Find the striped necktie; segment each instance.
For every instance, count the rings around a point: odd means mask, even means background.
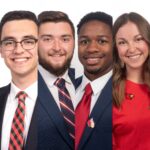
[[[24,141],[24,134],[23,136],[24,130],[24,126],[25,110],[25,99],[27,96],[27,95],[24,91],[20,91],[16,96],[16,97],[18,100],[18,106],[15,112],[15,113],[12,123],[10,135],[9,150],[21,150],[23,149]]]
[[[70,99],[70,95],[67,89],[66,88],[65,84],[65,80],[61,78],[58,78],[55,82],[54,84],[58,87],[58,91],[59,99],[60,106],[65,122],[65,124],[67,128],[69,134],[73,140],[74,143],[75,137],[75,120],[74,116],[75,118],[74,110],[71,98]]]

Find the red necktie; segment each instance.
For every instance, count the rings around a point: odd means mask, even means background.
[[[85,92],[82,98],[75,111],[75,150],[77,150],[78,146],[80,142],[80,140],[82,136],[84,129],[86,126],[87,121],[89,116],[90,110],[90,106],[92,93],[92,89],[90,83],[88,83],[85,88]]]
[[[58,78],[54,84],[58,87],[59,101],[61,109],[65,122],[65,124],[69,133],[69,134],[71,137],[73,141],[74,144],[75,134],[75,123],[74,114],[74,110],[71,98],[70,99],[70,95],[67,89],[66,88],[65,84],[65,80],[61,78]]]
[[[12,123],[11,131],[10,135],[9,150],[21,150],[23,149],[24,139],[23,132],[24,134],[24,125],[25,109],[25,99],[27,96],[27,94],[25,92],[21,91],[17,94],[16,98],[17,96],[18,100],[18,106],[15,113]]]

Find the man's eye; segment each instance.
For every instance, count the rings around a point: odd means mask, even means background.
[[[2,44],[6,46],[13,45],[14,43],[14,41],[3,41]]]
[[[64,43],[65,42],[69,42],[70,40],[70,38],[63,38]]]
[[[98,42],[99,44],[103,44],[108,43],[108,41],[103,39],[99,39]]]
[[[79,43],[81,45],[86,45],[90,42],[87,40],[80,40]]]
[[[27,39],[29,40],[24,40],[23,43],[26,44],[34,44],[35,42],[35,40],[31,39]]]
[[[41,39],[45,42],[51,42],[52,40],[52,38],[48,37],[44,37]]]

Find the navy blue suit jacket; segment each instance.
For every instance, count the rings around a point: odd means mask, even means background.
[[[38,79],[38,96],[39,100],[38,103],[38,150],[72,150],[74,149],[74,145],[69,135],[64,122],[64,119],[61,112],[58,107],[52,95],[42,77],[39,72]],[[74,70],[72,69],[70,69],[68,73],[70,78],[71,79],[74,84],[75,82],[74,78],[75,78]]]
[[[37,123],[36,120],[37,120],[36,116],[37,118],[36,113],[36,104],[35,107],[32,117],[29,129],[27,138],[26,143],[24,147],[24,150],[36,150],[37,148],[37,126],[36,128]],[[10,84],[4,87],[0,88],[0,150],[1,150],[1,143],[2,129],[2,125],[4,113],[6,103],[8,95],[10,91]]]
[[[89,119],[93,118],[95,125],[95,127],[94,128],[88,127],[88,125],[87,124],[79,145],[78,150],[112,150],[112,80],[110,79],[105,86],[100,95],[89,117]]]

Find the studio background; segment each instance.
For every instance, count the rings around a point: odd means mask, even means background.
[[[68,14],[71,20],[73,21],[75,28],[82,17],[86,14],[90,12],[101,11],[105,12],[113,16],[114,20],[114,22],[116,18],[123,13],[130,12],[136,12],[140,14],[144,17],[150,22],[150,6],[147,0],[139,0],[141,1],[133,0],[82,0],[32,0],[23,0],[25,1],[19,0],[0,0],[1,4],[0,15],[0,20],[3,15],[9,11],[16,10],[27,10],[32,11],[37,15],[41,12],[47,10],[53,10],[62,11]],[[2,58],[0,56],[0,87],[6,85],[10,82],[11,78],[10,73],[8,69],[5,65]],[[83,69],[78,59],[77,46],[77,42],[76,44],[74,54],[74,55],[71,66],[76,68],[77,72],[76,76],[80,76],[82,73]],[[77,41],[77,37],[76,35],[76,39]]]

